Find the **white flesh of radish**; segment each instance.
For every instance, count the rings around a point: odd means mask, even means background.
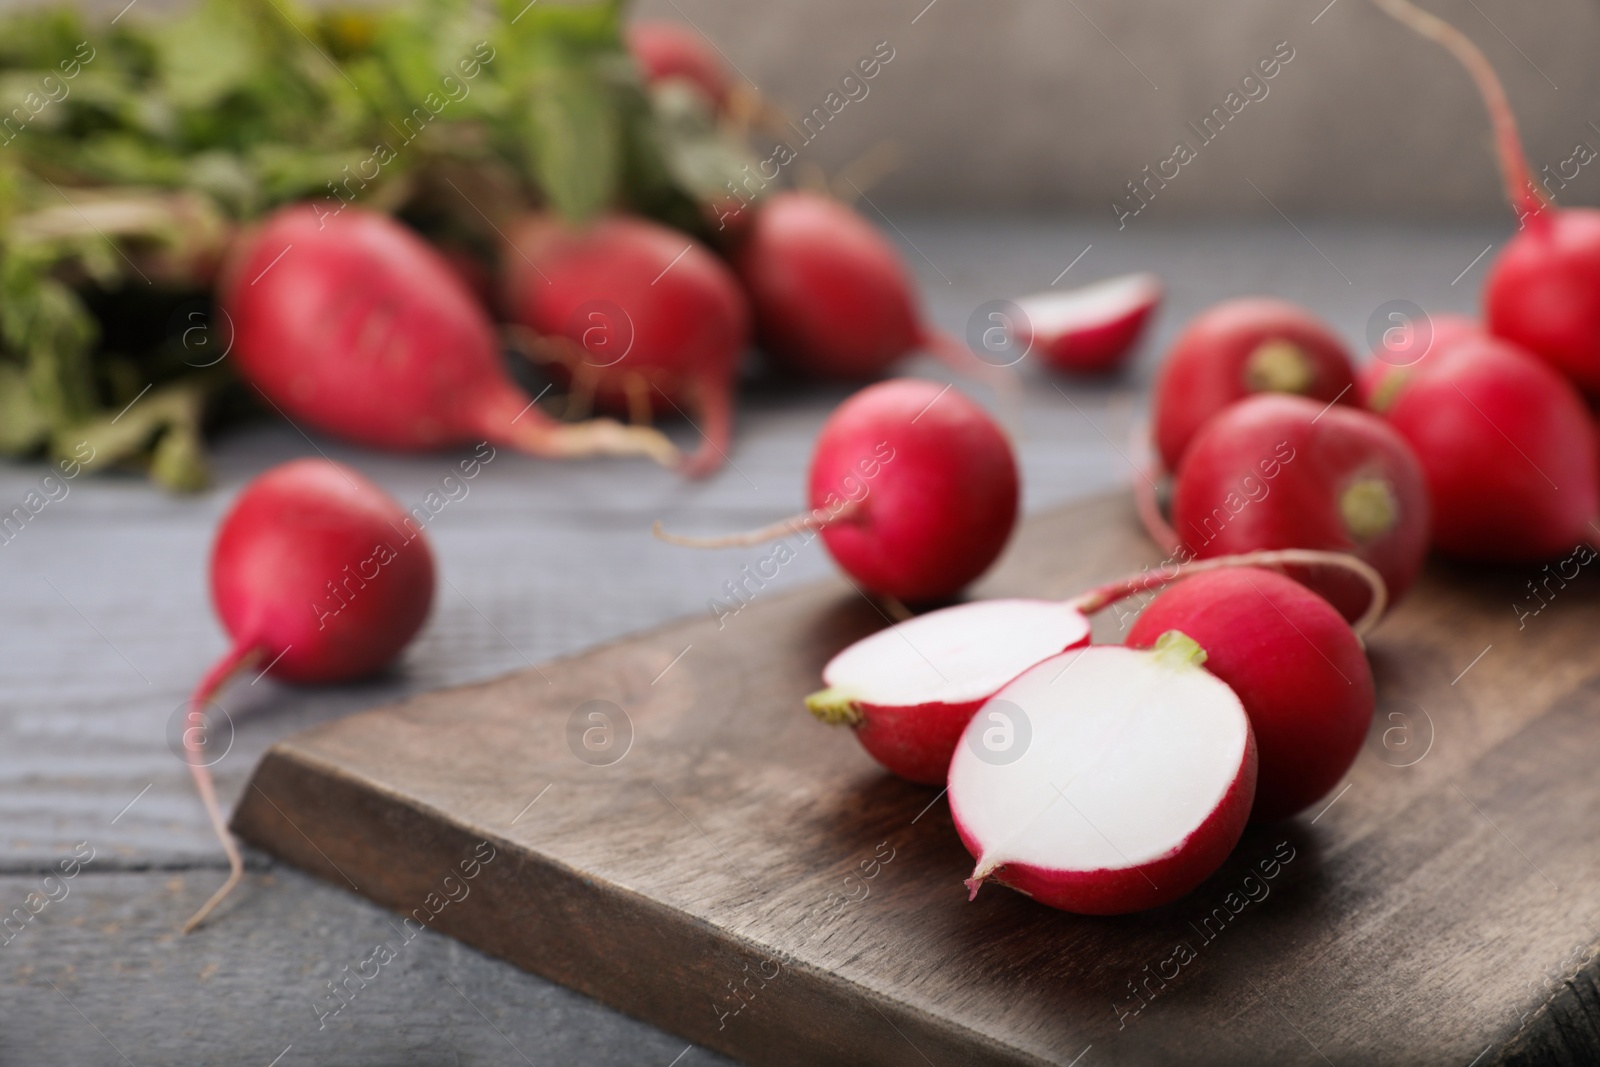
[[[1158,303],[1162,295],[1162,285],[1154,274],[1141,273],[1116,277],[1064,292],[1046,292],[1019,299],[1016,303],[1026,315],[1034,337],[1047,342],[1082,331],[1099,328],[1126,318]]]
[[[1090,630],[1087,618],[1076,608],[1058,601],[999,599],[963,604],[920,615],[858,641],[835,656],[824,668],[823,680],[826,686],[862,703],[890,706],[913,706],[930,703],[957,704],[987,698],[1031,666],[1086,638]]]
[[[1246,751],[1248,723],[1241,701],[1226,684],[1194,664],[1117,646],[1096,646],[1059,655],[1025,672],[977,712],[953,759],[948,792],[956,818],[981,847],[977,873],[980,878],[1006,862],[1074,872],[1139,866],[1173,852],[1217,808],[1240,771]],[[991,711],[1007,711],[1001,700],[1024,710],[1032,735],[1021,757],[1006,765],[991,765],[974,753],[974,732],[992,728]]]

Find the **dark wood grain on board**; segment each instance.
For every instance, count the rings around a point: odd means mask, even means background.
[[[707,614],[486,684],[438,692],[312,729],[275,744],[260,764],[233,820],[241,836],[310,871],[492,953],[750,1064],[1059,1064],[1086,1063],[1592,1062],[1600,1047],[1593,1020],[1600,864],[1600,668],[1595,580],[1580,575],[1537,616],[1517,617],[1533,572],[1474,573],[1438,565],[1370,640],[1381,701],[1367,748],[1327,806],[1285,824],[1250,828],[1227,866],[1186,898],[1155,912],[1113,919],[1066,916],[994,887],[969,904],[960,881],[971,868],[940,794],[884,775],[846,732],[818,725],[799,706],[828,655],[886,620],[843,581],[755,601],[720,624]],[[978,593],[1060,596],[1157,560],[1119,496],[1036,517]],[[607,766],[586,765],[569,748],[569,724],[579,706],[600,699],[625,709],[633,734],[626,756]],[[485,848],[495,853],[462,888],[480,898],[471,909],[441,903],[443,879]],[[1110,613],[1096,621],[1101,639],[1116,639],[1120,621]]]

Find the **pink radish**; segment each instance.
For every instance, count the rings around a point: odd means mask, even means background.
[[[1244,706],[1228,685],[1200,667],[1207,655],[1193,640],[1174,630],[1149,651],[1093,645],[1042,661],[1002,689],[970,722],[950,766],[948,797],[956,828],[977,865],[967,883],[973,897],[986,880],[1009,886],[1048,906],[1084,914],[1122,914],[1156,907],[1181,897],[1216,871],[1237,842],[1249,817],[1257,775],[1256,744]]]
[[[950,597],[988,569],[1007,543],[1018,513],[1019,477],[1012,449],[1004,433],[979,406],[948,386],[916,379],[896,379],[869,386],[839,405],[824,425],[815,445],[809,479],[810,511],[754,532],[709,540],[666,535],[657,522],[656,535],[673,543],[705,548],[753,544],[816,530],[839,566],[865,590],[910,603],[929,603]]]
[[[1459,340],[1427,365],[1407,377],[1384,416],[1416,452],[1426,477],[1433,510],[1433,545],[1442,552],[1462,558],[1498,562],[1534,562],[1554,558],[1597,538],[1592,523],[1600,513],[1600,476],[1592,421],[1580,395],[1556,370],[1507,341],[1482,336]]]
[[[296,683],[322,684],[345,681],[371,674],[392,662],[420,629],[432,603],[435,575],[433,555],[421,528],[392,499],[354,471],[329,461],[306,459],[283,464],[254,479],[241,493],[218,529],[210,571],[213,602],[234,643],[202,679],[189,700],[188,722],[198,724],[214,694],[240,669],[262,663],[272,676]],[[208,813],[230,862],[230,878],[185,925],[190,931],[212,911],[242,878],[242,861],[217,803],[209,765],[202,763],[193,725],[183,733],[188,761]]]
[[[694,477],[709,473],[725,461],[731,443],[733,378],[748,335],[748,310],[734,276],[711,251],[684,234],[638,217],[608,217],[584,229],[574,229],[550,217],[532,215],[510,231],[511,245],[504,256],[505,305],[510,318],[540,337],[539,353],[571,381],[575,394],[592,396],[605,409],[630,412],[637,422],[656,410],[691,415],[704,440],[698,451],[686,461],[685,471]]]
[[[1357,392],[1361,405],[1371,411],[1382,414],[1423,359],[1431,357],[1436,360],[1458,340],[1484,334],[1483,326],[1475,320],[1463,315],[1444,313],[1428,317],[1428,322],[1422,331],[1406,330],[1390,346],[1387,333],[1383,348],[1375,350],[1357,377]]]
[[[659,433],[604,421],[565,425],[547,418],[506,375],[491,321],[448,262],[417,236],[388,217],[350,206],[333,215],[311,205],[294,205],[278,210],[234,249],[220,284],[219,299],[234,329],[233,359],[241,375],[285,416],[358,443],[389,449],[432,449],[485,440],[540,456],[567,457],[603,454],[643,454],[669,465],[677,461],[676,451]]]
[[[1159,277],[1146,273],[1111,278],[1071,291],[1041,293],[1016,301],[1025,318],[1025,335],[1018,339],[1050,367],[1071,373],[1094,374],[1116,370],[1136,343],[1164,293]]]
[[[1490,331],[1546,359],[1589,395],[1600,395],[1600,261],[1600,209],[1557,209],[1544,189],[1531,179],[1517,126],[1501,84],[1486,57],[1473,42],[1453,26],[1403,0],[1373,0],[1386,13],[1449,50],[1471,75],[1489,114],[1508,200],[1525,225],[1492,262],[1485,288],[1486,318]]]
[[[1354,375],[1348,351],[1335,333],[1306,310],[1283,300],[1258,297],[1232,300],[1214,306],[1190,321],[1174,344],[1156,383],[1153,403],[1156,444],[1166,470],[1176,470],[1189,443],[1209,419],[1228,406],[1252,394],[1267,392],[1294,394],[1325,402],[1353,402]]]
[[[626,28],[626,46],[649,84],[675,79],[691,83],[719,112],[726,106],[732,87],[724,62],[704,37],[690,29],[670,21],[637,20]]]
[[[875,379],[916,349],[925,349],[959,371],[1007,388],[1012,376],[975,356],[962,342],[921,322],[910,277],[897,253],[878,231],[850,209],[823,195],[789,190],[762,201],[732,257],[751,302],[761,345],[797,371],[820,377],[850,380]]]
[[[1141,613],[1125,640],[1131,648],[1153,648],[1167,632],[1177,629],[1195,640],[1206,653],[1205,668],[1228,685],[1239,697],[1250,719],[1258,747],[1259,763],[1252,820],[1270,821],[1294,815],[1327,794],[1348,771],[1364,741],[1375,707],[1374,681],[1359,638],[1333,606],[1297,582],[1273,571],[1235,566],[1186,577],[1161,592]]]
[[[1422,469],[1406,442],[1380,418],[1360,410],[1286,395],[1261,395],[1244,400],[1219,413],[1193,440],[1176,475],[1172,530],[1152,531],[1187,558],[1205,558],[1266,549],[1303,548],[1351,553],[1376,568],[1395,602],[1405,595],[1423,566],[1429,542],[1429,503]],[[1356,618],[1370,601],[1370,592],[1350,575],[1292,573],[1334,604],[1346,618]]]
[[[1290,549],[1214,559],[1109,583],[1066,601],[1003,599],[962,604],[919,615],[861,639],[834,656],[823,669],[824,689],[806,698],[807,709],[825,723],[853,726],[858,741],[885,769],[912,782],[944,784],[956,744],[976,710],[1022,672],[1046,658],[1089,642],[1089,615],[1126,598],[1153,590],[1179,577],[1224,567],[1284,565],[1333,566],[1352,572],[1372,589],[1371,605],[1357,628],[1363,632],[1377,621],[1387,600],[1382,580],[1369,566],[1347,555]]]

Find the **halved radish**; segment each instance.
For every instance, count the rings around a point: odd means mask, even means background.
[[[1155,274],[1139,273],[1103,280],[1071,291],[1038,293],[1015,301],[1024,314],[1022,343],[1049,365],[1060,370],[1078,373],[1100,373],[1115,369],[1137,341],[1151,315],[1163,297],[1163,286]]]
[[[857,642],[836,655],[823,670],[825,689],[806,698],[807,708],[824,722],[852,725],[862,746],[889,771],[914,782],[943,784],[957,742],[978,707],[1029,667],[1053,655],[1089,642],[1089,618],[1073,603],[1022,599],[1002,599],[959,605],[912,618]]]
[[[1224,682],[1201,668],[1206,653],[1191,639],[1173,630],[1148,651],[1097,645],[1050,658],[1024,673],[978,711],[958,746],[949,774],[949,799],[957,830],[977,864],[967,884],[974,897],[985,880],[1007,885],[1046,905],[1083,914],[1120,914],[1152,908],[1176,900],[1214,873],[1240,838],[1254,798],[1257,761],[1255,738],[1242,702]],[[995,743],[1010,739],[1013,751]]]

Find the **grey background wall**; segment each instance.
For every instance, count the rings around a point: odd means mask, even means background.
[[[899,147],[900,166],[868,191],[876,203],[923,210],[1066,212],[1114,220],[1112,204],[1144,169],[1170,157],[1180,139],[1199,149],[1136,222],[1248,216],[1365,215],[1402,219],[1506,219],[1482,110],[1464,73],[1440,49],[1393,23],[1364,0],[985,0],[638,0],[639,15],[690,21],[706,34],[749,81],[794,115],[816,108],[857,62],[886,40],[895,53],[862,100],[848,104],[802,154],[832,174],[888,141]],[[1580,141],[1600,148],[1600,0],[1429,0],[1429,5],[1479,40],[1501,72],[1524,128],[1534,168],[1562,166]],[[1207,145],[1186,124],[1199,123],[1281,41],[1295,58]],[[1599,159],[1556,194],[1563,204],[1600,203]],[[129,17],[154,17],[173,0],[141,0]],[[91,0],[90,7],[113,15],[127,0]]]

